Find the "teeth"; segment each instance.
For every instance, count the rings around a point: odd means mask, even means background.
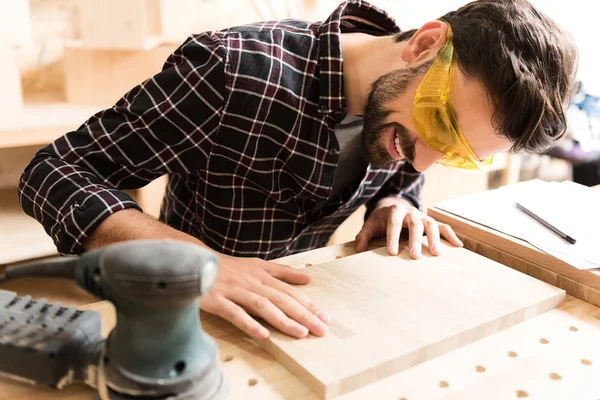
[[[403,155],[402,150],[400,146],[400,142],[399,137],[397,132],[396,131],[394,140],[395,146],[395,147],[398,152],[401,156]]]

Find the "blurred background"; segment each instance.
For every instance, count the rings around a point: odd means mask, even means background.
[[[5,246],[18,258],[20,253],[36,256],[37,252],[54,251],[53,245],[39,224],[21,213],[16,200],[16,186],[21,172],[37,150],[61,135],[75,128],[95,112],[113,104],[126,91],[160,70],[165,59],[189,34],[264,20],[298,18],[314,21],[325,19],[342,0],[0,0],[0,250]],[[579,91],[568,111],[570,129],[560,146],[549,154],[541,156],[499,155],[492,171],[486,174],[468,174],[436,166],[427,171],[423,199],[425,206],[461,195],[479,192],[522,180],[537,178],[545,180],[572,180],[588,185],[600,185],[600,77],[596,72],[598,58],[591,1],[586,0],[532,0],[533,4],[556,21],[574,36],[580,52]],[[403,31],[417,27],[467,3],[461,0],[371,0],[375,4],[395,17]],[[165,177],[132,194],[149,214],[158,215]],[[359,209],[332,237],[331,243],[353,240],[361,225],[364,211]],[[0,257],[0,264],[9,262]]]

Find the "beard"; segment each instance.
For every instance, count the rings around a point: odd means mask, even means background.
[[[402,154],[412,165],[414,158],[414,142],[411,138],[406,127],[398,122],[385,122],[391,112],[387,106],[397,100],[413,82],[415,78],[423,74],[432,65],[433,59],[415,67],[408,69],[400,69],[392,71],[380,77],[373,83],[363,112],[364,122],[361,140],[363,151],[369,163],[376,168],[382,168],[390,165],[398,161],[389,153],[388,142],[381,139],[388,128],[393,127],[396,134],[399,138]]]

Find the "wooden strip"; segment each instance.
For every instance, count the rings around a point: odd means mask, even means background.
[[[551,271],[543,267],[511,254],[506,253],[488,244],[483,243],[471,238],[459,236],[466,248],[483,256],[498,262],[557,287],[563,289],[569,294],[573,296],[595,305],[600,306],[600,291],[592,287],[583,284],[567,277]]]

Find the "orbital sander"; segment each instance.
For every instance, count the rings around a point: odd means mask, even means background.
[[[208,292],[216,279],[218,268],[216,256],[212,252],[190,243],[165,240],[139,240],[119,243],[85,253],[81,256],[57,257],[7,268],[4,275],[0,275],[0,282],[29,277],[57,277],[75,280],[81,287],[94,295],[111,302],[116,309],[116,325],[106,339],[101,335],[101,314],[92,310],[80,310],[40,300],[33,301],[30,296],[19,297],[13,292],[0,290],[0,375],[31,383],[60,389],[72,382],[83,382],[97,389],[97,398],[102,400],[171,399],[217,400],[226,398],[229,386],[219,364],[217,347],[213,339],[203,331],[200,323],[198,298]]]

